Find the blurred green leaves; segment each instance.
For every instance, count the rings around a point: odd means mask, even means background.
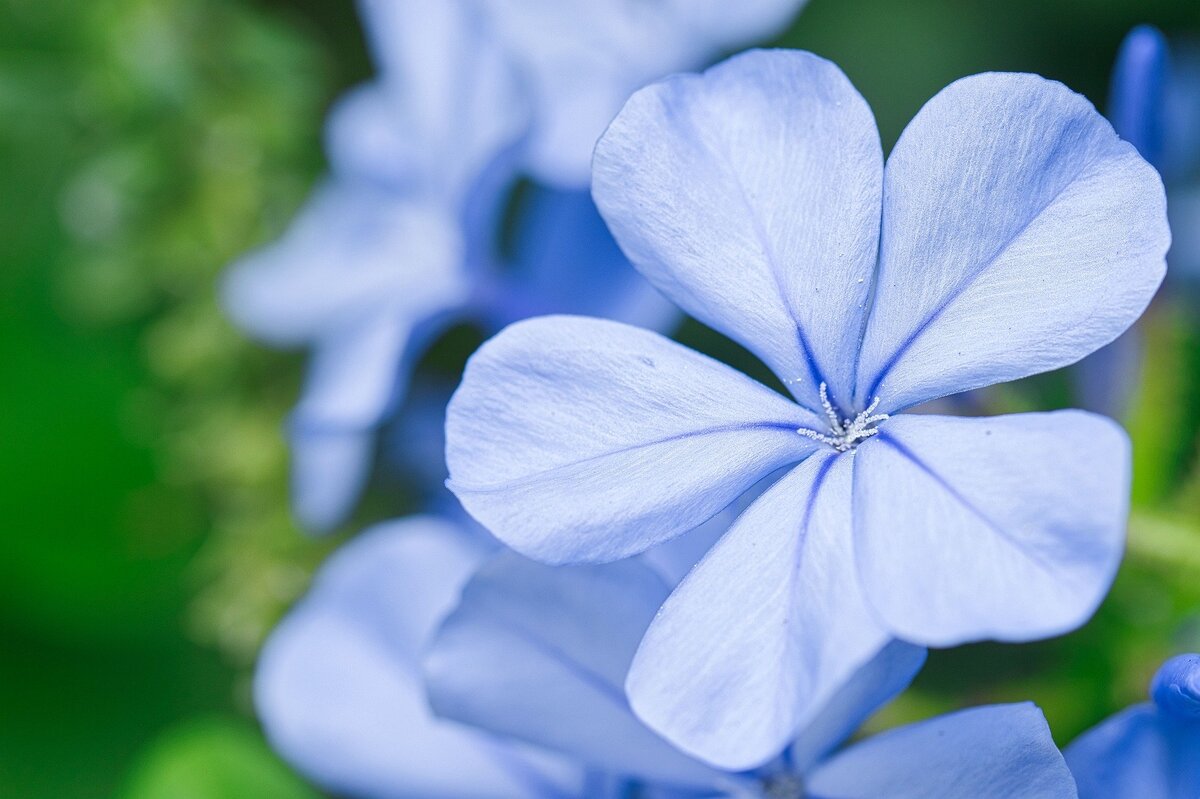
[[[117,799],[230,799],[234,797],[269,797],[273,799],[317,799],[319,795],[291,772],[278,760],[255,730],[245,723],[229,719],[210,718],[186,722],[164,734],[138,759],[127,786],[118,795]]]

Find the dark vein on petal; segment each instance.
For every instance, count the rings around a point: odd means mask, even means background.
[[[995,265],[1028,230],[1038,220],[1072,187],[1093,164],[1085,163],[1034,213],[988,258],[973,271],[964,276],[939,305],[930,312],[884,362],[865,396],[872,397],[877,396],[881,384],[903,356],[930,327],[939,318],[977,281]]]
[[[712,147],[697,128],[689,116],[687,122],[692,123],[694,138],[713,159],[721,163],[735,188],[737,197],[748,215],[756,237],[759,241],[783,309],[793,323],[801,355],[807,368],[814,387],[826,382],[804,329],[785,290],[780,273],[779,260],[769,237],[751,202],[745,186],[737,172],[728,153]],[[819,414],[820,410],[809,406],[807,402],[797,397],[797,401],[815,413]],[[780,375],[780,379],[787,381],[790,376]]]
[[[1000,526],[904,444],[890,434],[880,432],[876,437],[881,443],[885,443],[928,475],[934,482],[1002,539],[1007,542],[1028,560],[1052,577],[1059,578],[1061,573],[1053,564],[1046,560],[1036,547],[1030,546],[1028,542],[1022,542]]]
[[[760,430],[778,430],[793,433],[799,428],[795,422],[777,421],[724,425],[680,433],[607,451],[559,465],[537,472],[497,483],[477,486],[465,485],[452,479],[446,482],[451,491],[476,494],[495,493],[520,488],[548,478],[556,473],[569,470],[588,463],[652,447],[712,434],[720,434],[734,432],[748,432]],[[802,446],[797,453],[797,462],[803,459],[803,455],[818,446],[813,442],[798,435],[796,439]]]

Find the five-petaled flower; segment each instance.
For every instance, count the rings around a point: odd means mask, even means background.
[[[792,400],[659,335],[610,321],[549,316],[512,325],[474,355],[447,414],[449,485],[472,515],[519,552],[550,563],[619,560],[694,528],[766,476],[788,467],[672,593],[643,639],[626,685],[638,715],[684,750],[726,768],[751,768],[771,758],[845,679],[895,638],[937,647],[980,639],[1027,640],[1072,630],[1090,615],[1108,588],[1120,557],[1128,502],[1129,456],[1126,436],[1109,420],[1076,411],[968,419],[898,413],[935,398],[1068,365],[1115,338],[1139,316],[1162,279],[1169,240],[1161,181],[1087,101],[1059,84],[1026,74],[986,74],[959,80],[934,97],[909,125],[885,163],[870,109],[841,72],[826,60],[801,52],[755,50],[699,74],[674,77],[635,93],[596,147],[593,194],[620,245],[647,278],[688,313],[749,347],[790,387]]]

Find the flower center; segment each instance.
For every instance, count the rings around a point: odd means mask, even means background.
[[[855,448],[859,442],[878,433],[877,425],[891,417],[887,414],[874,414],[881,400],[877,396],[867,408],[857,414],[853,419],[840,417],[829,401],[826,383],[822,382],[820,386],[820,398],[830,426],[828,434],[806,428],[798,428],[797,433],[804,437],[829,445],[838,452],[846,452]]]

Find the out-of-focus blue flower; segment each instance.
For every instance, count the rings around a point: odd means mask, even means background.
[[[499,35],[512,53],[532,99],[533,122],[526,146],[527,167],[538,180],[562,187],[586,187],[589,181],[592,150],[601,133],[633,91],[670,73],[701,68],[723,53],[766,39],[779,31],[803,6],[806,0],[651,0],[483,0]]]
[[[507,552],[484,562],[490,549],[483,538],[451,521],[422,516],[380,526],[348,544],[322,568],[309,594],[270,637],[254,679],[256,705],[271,743],[298,769],[331,791],[366,799],[436,798],[617,799],[631,794],[659,799],[710,796],[737,798],[814,796],[849,797],[1011,796],[1072,797],[1071,781],[1038,710],[1028,705],[981,708],[901,728],[831,755],[870,713],[906,687],[925,659],[923,649],[895,642],[849,679],[803,732],[767,768],[743,773],[722,771],[677,751],[636,719],[625,698],[621,683],[642,633],[669,590],[669,581],[647,562],[635,560],[602,566],[549,568]]]
[[[1081,799],[1192,799],[1200,795],[1200,654],[1187,654],[1167,660],[1151,683],[1151,702],[1136,705],[1108,719],[1082,735],[1066,749],[1066,758],[1078,784]]]
[[[514,549],[546,562],[607,561],[629,556],[699,525],[771,471],[793,466],[754,503],[671,596],[647,633],[629,675],[630,696],[639,715],[682,748],[731,769],[758,766],[813,718],[835,689],[894,638],[940,647],[983,638],[1025,640],[1069,631],[1089,617],[1109,586],[1121,553],[1128,499],[1129,457],[1127,437],[1108,419],[1074,411],[977,419],[894,414],[924,401],[1067,365],[1114,339],[1142,312],[1162,278],[1169,238],[1159,177],[1081,96],[1032,75],[990,74],[961,79],[932,99],[908,126],[884,167],[878,134],[866,103],[834,65],[804,52],[762,51],[737,56],[701,75],[677,76],[636,93],[596,147],[594,194],[619,243],[649,280],[689,313],[752,349],[786,383],[794,401],[659,335],[614,322],[549,316],[512,325],[474,355],[447,414],[449,485],[471,514]]]
[[[320,532],[339,524],[350,512],[370,473],[379,426],[403,397],[417,362],[432,340],[457,320],[472,319],[492,331],[530,311],[596,313],[656,327],[668,325],[677,315],[630,267],[607,232],[586,191],[533,189],[512,258],[500,258],[494,248],[501,207],[516,170],[518,145],[528,131],[530,106],[504,48],[475,0],[404,2],[364,1],[361,6],[380,77],[342,97],[330,116],[326,134],[331,173],[280,240],[246,257],[230,271],[224,287],[225,308],[242,327],[271,345],[311,347],[313,358],[302,397],[289,424],[293,461],[293,497],[297,516],[306,527]]]
[[[1171,267],[1168,289],[1186,294],[1188,303],[1193,301],[1200,277],[1200,49],[1196,42],[1181,41],[1173,49],[1159,29],[1146,25],[1134,28],[1122,42],[1114,68],[1108,113],[1118,133],[1136,146],[1145,158],[1159,170],[1167,187],[1169,215],[1173,237],[1169,260]],[[1080,364],[1076,376],[1080,400],[1086,407],[1117,416],[1124,413],[1138,380],[1141,361],[1141,341],[1135,329]]]
[[[453,608],[464,583],[490,550],[485,538],[437,517],[418,517],[380,525],[347,544],[322,567],[309,593],[271,635],[262,652],[255,677],[255,705],[272,746],[301,772],[325,788],[347,796],[374,799],[510,799],[515,796],[551,799],[581,795],[583,771],[561,758],[434,717],[427,705],[420,667],[425,647],[443,617]]]

